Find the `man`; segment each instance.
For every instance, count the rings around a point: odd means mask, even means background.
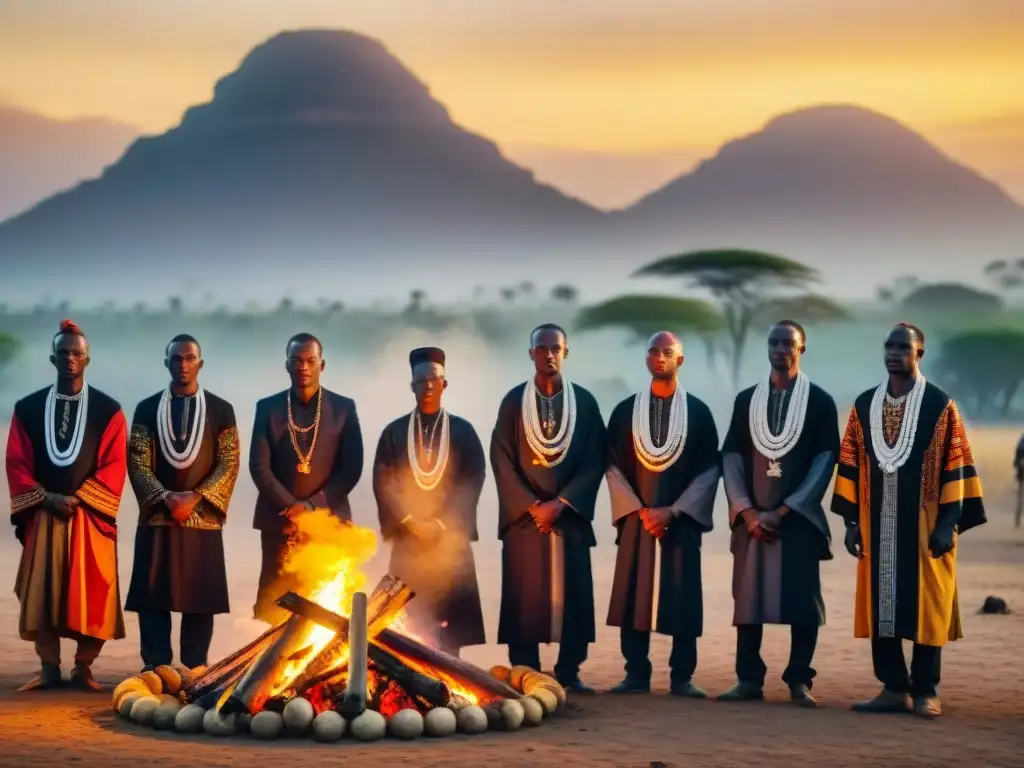
[[[806,349],[806,335],[801,325],[787,319],[772,326],[768,335],[768,354],[771,371],[759,384],[738,394],[722,451],[723,473],[732,530],[734,621],[737,628],[736,686],[717,697],[725,701],[761,700],[767,670],[760,653],[764,624],[790,625],[791,641],[789,663],[782,676],[794,703],[811,708],[818,706],[811,692],[815,672],[812,665],[820,625],[826,621],[820,582],[820,561],[832,559],[830,529],[821,503],[833,476],[839,443],[837,407],[831,397],[802,373],[799,366]]]
[[[1021,436],[1016,448],[1014,462],[1014,467],[1017,486],[1017,498],[1015,510],[1015,528],[1019,528],[1021,523],[1022,514],[1024,514],[1024,435]]]
[[[536,369],[532,378],[508,392],[500,406],[490,446],[490,459],[498,491],[499,513],[499,537],[502,541],[502,588],[498,642],[509,646],[509,663],[540,669],[539,643],[560,643],[554,676],[570,692],[593,693],[579,678],[579,670],[595,637],[593,586],[590,550],[596,543],[593,526],[595,500],[605,468],[605,427],[596,401],[589,391],[566,380],[560,371],[568,353],[566,332],[554,324],[544,324],[532,331],[530,355]]]
[[[627,676],[611,693],[649,692],[652,669],[649,659],[650,632],[672,636],[670,694],[701,699],[707,695],[691,682],[697,661],[697,638],[702,635],[703,617],[701,565],[701,536],[713,529],[712,513],[720,475],[718,436],[712,414],[704,402],[680,388],[677,377],[684,360],[682,344],[675,335],[663,331],[649,339],[646,362],[652,377],[649,387],[617,404],[608,423],[608,464],[607,477],[618,548],[607,624],[620,628],[620,642]]]
[[[884,689],[874,699],[853,706],[863,712],[913,712],[928,719],[942,715],[937,691],[940,680],[942,645],[963,636],[957,599],[956,568],[958,535],[986,522],[981,486],[963,424],[954,400],[920,374],[919,366],[925,351],[925,335],[914,325],[900,324],[888,332],[883,346],[887,376],[879,386],[860,394],[851,410],[842,445],[832,509],[843,517],[846,526],[845,547],[858,560],[854,636],[871,639],[874,672]],[[903,655],[902,640],[914,642],[909,675]]]
[[[389,573],[409,584],[418,596],[409,606],[419,632],[431,638],[442,649],[458,657],[461,648],[486,643],[480,596],[471,543],[478,540],[477,506],[487,470],[482,445],[472,425],[442,408],[442,395],[447,387],[444,350],[433,348],[413,349],[409,357],[416,408],[388,425],[379,438],[373,469],[373,487],[383,539],[392,543]]]
[[[285,367],[292,383],[289,389],[257,402],[248,467],[259,494],[252,526],[261,532],[262,564],[254,617],[275,625],[289,616],[275,601],[283,593],[299,586],[283,568],[295,541],[296,529],[291,520],[305,511],[326,507],[342,521],[351,521],[351,512],[348,497],[360,478],[363,466],[362,435],[354,401],[323,388],[319,380],[326,366],[320,341],[309,333],[292,336],[287,345]]]
[[[20,690],[58,687],[62,683],[60,637],[76,639],[75,665],[70,679],[73,686],[97,692],[102,689],[90,670],[106,641],[125,637],[117,568],[117,516],[126,473],[127,427],[120,404],[85,382],[85,372],[90,360],[88,343],[79,326],[65,319],[52,342],[51,362],[57,371],[56,383],[17,401],[11,421],[6,456],[6,470],[11,499],[11,520],[23,549],[14,589],[21,605],[19,628],[21,638],[34,642],[42,672]]]
[[[198,341],[190,335],[178,335],[166,346],[164,363],[171,376],[170,386],[139,403],[134,414],[129,445],[129,477],[140,509],[131,582],[125,608],[138,614],[142,660],[145,670],[172,663],[171,612],[181,613],[180,662],[190,669],[207,665],[215,615],[230,612],[222,531],[239,469],[239,442],[233,406],[200,386],[197,378],[204,363]]]

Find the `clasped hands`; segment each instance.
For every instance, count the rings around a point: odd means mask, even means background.
[[[955,526],[939,523],[930,535],[928,544],[931,555],[935,560],[954,550]],[[844,546],[850,555],[859,559],[864,557],[864,551],[863,542],[859,526],[847,524],[844,540]]]
[[[297,525],[293,522],[294,518],[308,511],[312,511],[316,507],[308,500],[306,501],[297,501],[282,511],[279,516],[285,517],[287,521],[283,532],[287,535],[294,535],[297,531]]]
[[[164,499],[165,503],[169,509],[172,519],[179,524],[185,523],[191,516],[196,507],[201,501],[201,495],[193,491],[186,491],[184,492],[169,492]]]
[[[752,539],[769,542],[773,542],[779,537],[780,529],[785,512],[781,507],[775,510],[759,511],[749,507],[741,512],[741,516],[748,534]]]
[[[43,504],[44,508],[63,517],[69,517],[75,513],[79,505],[79,499],[74,496],[69,496],[53,493],[46,493]]]
[[[649,534],[658,539],[663,538],[670,524],[675,518],[675,513],[671,507],[645,507],[637,510],[644,528]]]
[[[542,533],[549,534],[554,530],[554,526],[558,518],[564,510],[566,506],[565,502],[557,498],[548,501],[538,502],[529,508],[529,513],[532,517],[536,526]]]

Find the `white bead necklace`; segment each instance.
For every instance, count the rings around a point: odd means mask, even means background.
[[[174,440],[175,429],[172,420],[172,404],[173,395],[169,388],[164,391],[159,402],[156,419],[159,445],[162,455],[169,465],[179,470],[188,469],[196,460],[200,451],[205,427],[206,403],[204,390],[200,387],[195,394],[195,407],[192,412],[191,433],[183,451],[176,451]]]
[[[422,420],[418,409],[414,409],[410,414],[407,441],[407,450],[410,465],[415,482],[420,489],[430,491],[437,487],[443,478],[450,454],[450,421],[448,412],[442,409],[432,432],[428,438],[425,452],[429,458],[433,443],[433,431],[440,428],[440,436],[437,452],[437,459],[432,469],[426,470],[420,465],[417,448],[422,434]]]
[[[685,447],[688,431],[688,404],[685,390],[677,385],[671,401],[667,436],[664,444],[660,447],[656,446],[651,432],[650,415],[651,392],[649,387],[638,393],[634,398],[632,436],[637,459],[648,471],[660,473],[672,466],[682,454]]]
[[[556,466],[566,459],[571,444],[576,424],[576,401],[572,384],[563,377],[564,407],[559,429],[553,438],[548,439],[544,433],[538,412],[537,403],[538,392],[534,378],[529,379],[524,387],[522,406],[522,415],[527,443],[541,465],[548,467]]]
[[[777,436],[770,429],[769,407],[771,390],[771,376],[767,376],[758,383],[752,395],[748,416],[748,423],[753,445],[759,453],[769,459],[767,476],[777,478],[783,476],[779,460],[790,452],[800,439],[805,422],[810,388],[810,380],[802,372],[797,374],[785,420]]]
[[[66,467],[74,464],[78,457],[83,443],[88,413],[89,389],[88,384],[83,384],[82,390],[78,394],[71,396],[59,394],[55,383],[50,389],[47,395],[44,410],[44,428],[46,449],[49,460],[55,467]],[[69,445],[63,452],[58,449],[56,430],[56,410],[58,401],[79,401],[79,407],[76,414],[74,427]]]
[[[888,379],[884,380],[875,391],[870,405],[870,427],[873,450],[878,461],[879,468],[886,474],[893,474],[906,463],[913,449],[926,382],[924,376],[918,375],[912,388],[905,396],[906,400],[898,436],[892,447],[887,444],[884,433],[883,408],[888,392]]]

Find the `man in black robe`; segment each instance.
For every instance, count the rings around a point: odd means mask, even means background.
[[[593,693],[580,679],[578,670],[587,657],[588,644],[595,640],[593,584],[590,550],[596,543],[593,526],[595,500],[605,469],[605,427],[596,401],[589,391],[564,379],[560,370],[568,352],[566,333],[559,327],[548,323],[533,330],[529,354],[535,365],[534,377],[512,389],[502,400],[491,440],[490,459],[498,491],[499,513],[499,537],[502,541],[502,588],[498,642],[509,646],[509,663],[540,669],[539,643],[560,643],[554,673],[559,682],[571,692]]]
[[[134,564],[125,609],[138,613],[142,662],[146,670],[172,663],[171,612],[180,613],[180,662],[190,669],[207,665],[215,615],[230,613],[222,531],[239,469],[239,439],[232,405],[200,387],[198,377],[203,364],[199,342],[190,335],[177,335],[165,349],[165,363],[171,378],[168,388],[143,400],[136,408],[130,433],[128,473],[140,512],[135,541]]]
[[[373,468],[373,487],[383,539],[392,543],[389,573],[410,585],[417,595],[408,608],[418,634],[426,635],[442,649],[458,657],[460,648],[486,643],[479,589],[471,543],[478,540],[477,506],[486,474],[486,463],[481,443],[471,423],[442,409],[442,395],[447,386],[444,351],[436,348],[420,348],[409,353],[416,409],[385,426],[378,443]]]
[[[321,387],[320,378],[325,366],[321,343],[314,335],[303,333],[292,337],[286,347],[286,369],[291,380],[291,388],[257,401],[249,460],[250,473],[259,493],[252,526],[261,532],[262,564],[254,617],[275,625],[290,615],[276,605],[276,599],[285,592],[302,586],[283,568],[296,542],[296,526],[290,519],[315,508],[327,508],[342,521],[352,521],[348,497],[360,478],[363,467],[363,445],[360,425],[354,401]]]
[[[826,619],[820,584],[820,561],[832,559],[830,531],[822,504],[839,456],[838,413],[833,398],[799,372],[807,338],[802,327],[791,321],[780,321],[769,330],[768,345],[771,373],[761,382],[737,395],[731,422],[722,450],[723,475],[732,530],[734,623],[737,627],[737,686],[719,696],[720,701],[762,700],[766,668],[760,654],[764,623],[791,626],[791,651],[788,665],[782,676],[795,703],[809,708],[818,706],[811,693],[815,670],[811,667],[819,629]]]
[[[648,390],[624,399],[613,411],[608,424],[608,468],[606,476],[612,504],[612,521],[618,530],[616,566],[607,623],[620,628],[620,641],[627,676],[611,693],[649,692],[652,670],[649,658],[650,635],[652,631],[672,637],[670,694],[702,699],[707,694],[691,682],[697,661],[697,640],[703,629],[701,559],[702,534],[712,531],[712,513],[720,476],[717,428],[707,404],[680,388],[676,377],[684,359],[681,341],[668,331],[655,334],[648,343],[647,367],[653,377]]]

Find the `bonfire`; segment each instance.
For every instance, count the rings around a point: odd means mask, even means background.
[[[375,532],[338,521],[325,510],[315,510],[296,520],[298,540],[284,568],[303,588],[284,592],[276,602],[288,618],[209,668],[190,670],[162,667],[124,680],[114,689],[112,707],[124,719],[161,730],[227,736],[246,733],[261,739],[308,735],[328,743],[349,735],[368,742],[388,735],[408,740],[424,734],[437,737],[539,725],[566,702],[565,690],[551,677],[525,667],[482,669],[432,647],[426,639],[417,637],[406,610],[416,595],[410,587],[388,574],[369,595],[361,589],[366,580],[361,567],[373,556],[377,545]]]

